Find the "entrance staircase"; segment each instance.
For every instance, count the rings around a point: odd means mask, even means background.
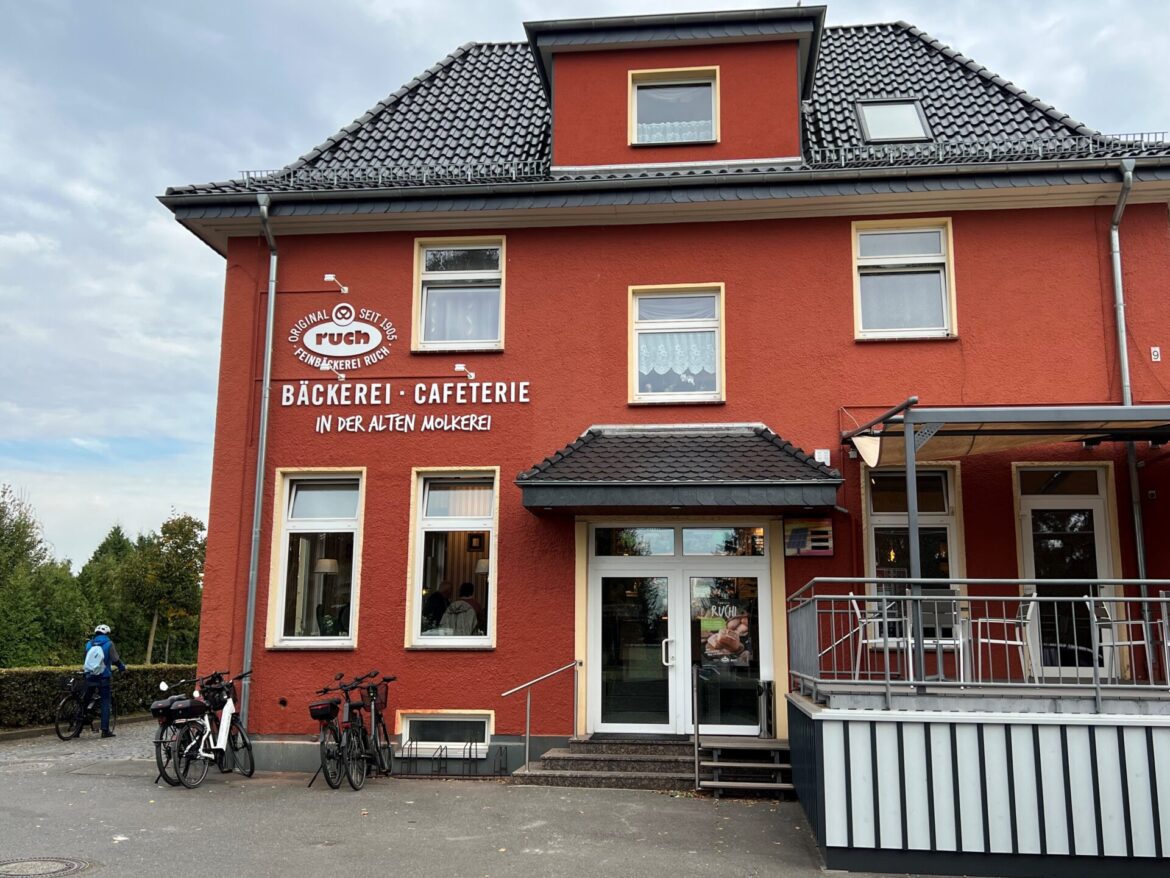
[[[568,748],[550,749],[541,757],[513,773],[511,782],[522,785],[638,789],[668,791],[691,791],[695,787],[694,742],[688,738],[664,739],[647,736],[626,736],[606,735],[570,739]],[[742,737],[704,737],[700,739],[700,789],[710,791],[716,795],[754,793],[778,796],[793,791],[788,741]]]

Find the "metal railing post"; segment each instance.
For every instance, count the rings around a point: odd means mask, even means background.
[[[692,668],[692,715],[693,737],[694,785],[694,791],[700,790],[699,751],[699,675],[700,667],[697,663]]]
[[[532,690],[530,686],[526,691],[526,714],[525,737],[524,762],[526,771],[529,763],[530,751],[530,735],[531,713],[531,702]]]
[[[578,736],[579,722],[579,669],[580,665],[579,662],[574,664],[573,673],[573,725],[571,738]]]

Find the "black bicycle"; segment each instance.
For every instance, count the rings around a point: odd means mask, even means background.
[[[246,777],[251,777],[255,769],[251,741],[235,713],[236,682],[250,675],[252,671],[247,671],[229,680],[224,679],[229,672],[223,671],[204,677],[198,694],[203,697],[176,702],[170,709],[180,727],[171,747],[175,773],[183,786],[193,789],[202,783],[212,761],[224,772],[235,770]]]
[[[347,780],[354,790],[361,789],[370,770],[379,775],[389,775],[392,770],[392,754],[390,738],[383,718],[388,701],[388,684],[396,680],[396,676],[387,676],[376,682],[379,672],[375,670],[352,682],[360,688],[361,700],[349,703],[349,727],[342,730],[342,752]],[[370,715],[369,729],[365,725],[364,714],[367,710]]]
[[[341,672],[334,676],[335,685],[316,690],[315,694],[328,696],[332,692],[341,692],[345,699],[334,697],[310,703],[309,707],[310,717],[319,722],[319,737],[320,765],[307,786],[312,786],[318,775],[323,774],[328,785],[334,790],[340,787],[344,771],[342,744],[342,729],[348,729],[350,721],[350,708],[353,701],[349,693],[360,685],[362,677],[349,684],[339,682],[345,677]]]
[[[87,725],[91,731],[96,731],[94,724],[100,719],[101,698],[98,686],[88,684],[84,672],[78,672],[71,676],[62,678],[61,689],[66,692],[58,704],[55,713],[55,730],[58,737],[63,741],[78,737]],[[109,730],[114,732],[117,716],[117,704],[115,695],[111,691],[110,702]]]
[[[172,786],[178,786],[181,782],[176,769],[173,757],[174,744],[181,727],[175,706],[190,699],[186,694],[174,694],[152,702],[149,710],[159,725],[154,740],[155,753],[159,774],[155,782],[160,779]],[[193,683],[197,692],[204,679],[203,677],[177,681],[173,686],[177,687]],[[173,687],[164,681],[160,681],[159,688],[164,693]]]

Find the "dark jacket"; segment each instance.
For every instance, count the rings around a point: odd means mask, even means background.
[[[106,634],[97,634],[86,643],[83,655],[89,652],[92,646],[97,645],[101,646],[105,655],[105,667],[102,673],[97,675],[86,675],[95,677],[108,678],[112,675],[112,667],[117,666],[123,673],[126,669],[112,640]]]

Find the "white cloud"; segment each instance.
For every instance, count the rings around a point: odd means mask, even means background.
[[[0,259],[22,256],[38,253],[53,253],[59,248],[59,242],[49,235],[20,231],[12,233],[0,233]]]

